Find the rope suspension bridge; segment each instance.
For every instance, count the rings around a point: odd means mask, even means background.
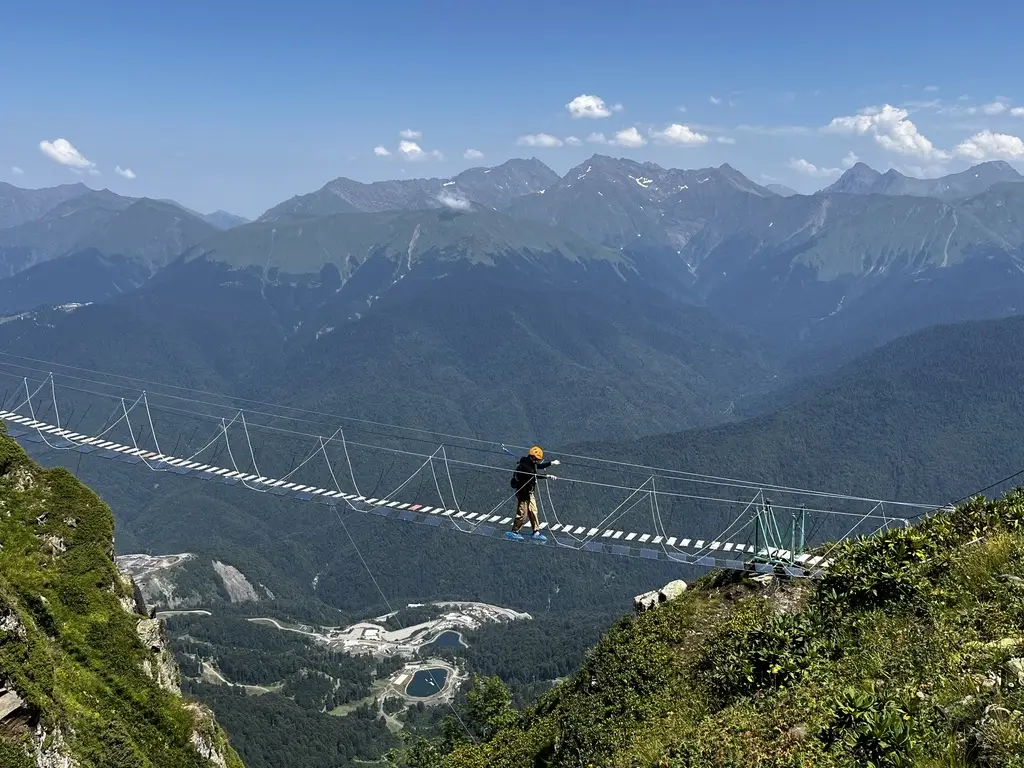
[[[0,403],[0,416],[10,436],[56,451],[78,453],[271,495],[473,535],[504,540],[514,514],[514,491],[495,503],[495,487],[508,494],[512,453],[502,443],[259,402],[50,363],[73,372],[56,375],[43,367],[0,361],[0,375],[11,382]],[[547,546],[585,552],[804,578],[820,578],[831,562],[829,556],[840,542],[854,535],[872,535],[943,505],[891,501],[700,474],[588,456],[559,453],[561,462],[573,475],[538,485],[537,499]],[[403,463],[405,478],[385,493],[381,491],[386,461]],[[294,453],[289,470],[278,465],[288,443],[298,440],[307,447]],[[347,422],[328,435],[300,427],[314,423],[318,431],[326,421]],[[114,407],[102,423],[98,418],[111,403]],[[366,479],[379,474],[372,491]],[[635,521],[642,516],[648,520],[644,529]],[[201,428],[209,439],[196,441]],[[193,433],[181,443],[189,426]]]

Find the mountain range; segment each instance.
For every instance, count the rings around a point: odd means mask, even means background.
[[[12,392],[46,373],[43,360],[145,380],[156,426],[176,450],[198,451],[223,409],[208,404],[246,398],[375,422],[345,422],[355,471],[374,489],[392,489],[446,438],[407,432],[427,429],[476,439],[469,461],[499,465],[500,474],[469,466],[419,477],[405,489],[421,501],[438,490],[467,508],[490,508],[508,494],[502,446],[541,442],[553,456],[575,454],[845,492],[939,503],[1011,473],[1020,417],[1019,318],[1024,250],[1024,185],[976,166],[977,186],[951,197],[952,180],[930,196],[851,188],[800,195],[755,184],[730,166],[682,171],[596,155],[561,177],[534,159],[469,171],[455,178],[361,184],[344,178],[275,207],[254,221],[223,228],[171,201],[130,198],[79,188],[11,192],[2,201],[8,224],[0,229],[0,374]],[[165,474],[139,477],[140,467],[43,454],[88,478],[118,515],[118,546],[123,551],[200,552],[205,562],[229,562],[274,595],[253,608],[260,616],[336,622],[386,611],[381,600],[474,599],[514,605],[542,616],[615,615],[636,594],[683,573],[678,566],[487,542],[344,512],[344,531],[322,509]],[[333,432],[334,420],[262,405],[251,455],[264,472],[292,471],[311,447],[308,432]],[[623,500],[638,469],[572,466],[567,458],[565,471],[601,484],[579,493],[569,484],[554,485],[555,512],[598,518]],[[95,383],[98,373],[57,371],[63,417],[98,432],[133,382]],[[662,510],[679,529],[714,537],[725,519],[697,504]],[[252,729],[289,739],[287,727],[268,716]],[[380,441],[397,451],[382,458],[360,444]],[[216,605],[242,616],[247,607]]]
[[[38,191],[6,189],[0,203],[7,226],[0,229],[0,273],[21,281],[0,285],[1,311],[18,312],[43,304],[96,301],[134,288],[177,259],[192,260],[199,254],[237,266],[259,266],[268,274],[319,276],[321,269],[336,270],[357,304],[373,305],[388,287],[370,254],[406,252],[407,269],[415,252],[431,249],[473,262],[484,251],[507,255],[559,241],[559,253],[595,254],[597,245],[621,253],[640,280],[708,310],[787,356],[825,355],[839,348],[851,354],[934,322],[1006,315],[1017,311],[1024,236],[1021,177],[1006,163],[988,163],[936,180],[910,179],[893,171],[881,175],[859,162],[834,184],[814,195],[788,195],[756,184],[729,166],[684,171],[596,155],[560,177],[538,160],[513,160],[494,168],[472,168],[452,178],[361,183],[342,178],[267,210],[256,222],[218,230],[209,220],[171,202],[136,200],[72,185]],[[415,219],[426,211],[450,215],[421,227]],[[954,295],[962,307],[951,317],[946,307]],[[103,277],[83,281],[83,269]],[[876,322],[879,315],[892,317],[891,324]]]
[[[1007,164],[987,163],[926,185],[935,195],[880,194],[871,185],[785,196],[751,181],[730,166],[685,171],[596,155],[560,177],[535,158],[465,171],[454,178],[365,183],[342,179],[276,206],[252,222],[224,230],[173,202],[127,198],[77,185],[41,190],[8,190],[0,205],[11,224],[0,232],[0,312],[25,315],[0,333],[13,350],[47,349],[76,359],[95,347],[92,363],[116,367],[149,358],[143,333],[132,333],[123,355],[107,342],[108,334],[146,328],[163,340],[167,360],[145,363],[175,379],[194,377],[237,391],[258,370],[261,388],[305,402],[324,401],[324,394],[289,382],[333,380],[327,398],[375,419],[385,391],[437,429],[502,429],[568,439],[596,439],[610,433],[633,437],[727,420],[734,403],[810,373],[822,374],[887,341],[930,325],[1020,313],[1024,280],[1024,189]],[[512,382],[539,379],[552,382],[533,398],[534,414]],[[575,436],[557,411],[571,401],[589,426]],[[587,384],[587,371],[607,371],[608,407],[596,408],[599,389]],[[42,306],[91,304],[73,312],[33,311]],[[859,163],[844,179],[870,176]],[[953,188],[970,195],[946,200]]]
[[[543,190],[558,180],[558,175],[539,160],[514,159],[494,168],[471,168],[448,179],[439,178],[383,181],[366,184],[344,178],[335,179],[316,192],[294,197],[270,209],[259,217],[258,221],[273,221],[320,216],[338,213],[371,213],[399,210],[412,210],[448,207],[465,208],[471,204],[496,210],[506,208],[516,197]]]
[[[1024,182],[1024,177],[1005,161],[989,161],[974,166],[964,171],[933,179],[922,179],[909,177],[893,169],[881,173],[860,162],[855,163],[837,181],[825,188],[826,192],[861,194],[907,195],[923,197],[936,197],[948,200],[967,197],[977,194],[1000,182]]]

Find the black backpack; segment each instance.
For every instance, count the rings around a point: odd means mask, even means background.
[[[525,477],[520,473],[518,463],[512,474],[510,481],[510,487],[518,492],[527,483],[529,478]]]

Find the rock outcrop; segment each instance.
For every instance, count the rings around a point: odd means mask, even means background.
[[[670,582],[660,589],[650,591],[646,593],[639,595],[634,598],[634,609],[637,614],[656,608],[661,604],[673,600],[685,591],[687,586],[684,580],[675,580]]]
[[[236,567],[217,561],[213,561],[213,567],[220,578],[231,602],[259,601],[259,597],[254,587],[242,573]]]

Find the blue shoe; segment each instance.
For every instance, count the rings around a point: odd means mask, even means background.
[[[508,539],[519,541],[525,540],[521,534],[511,531],[507,531],[505,535]]]
[[[534,532],[530,538],[534,541],[543,542],[548,541],[545,535],[539,532]]]

